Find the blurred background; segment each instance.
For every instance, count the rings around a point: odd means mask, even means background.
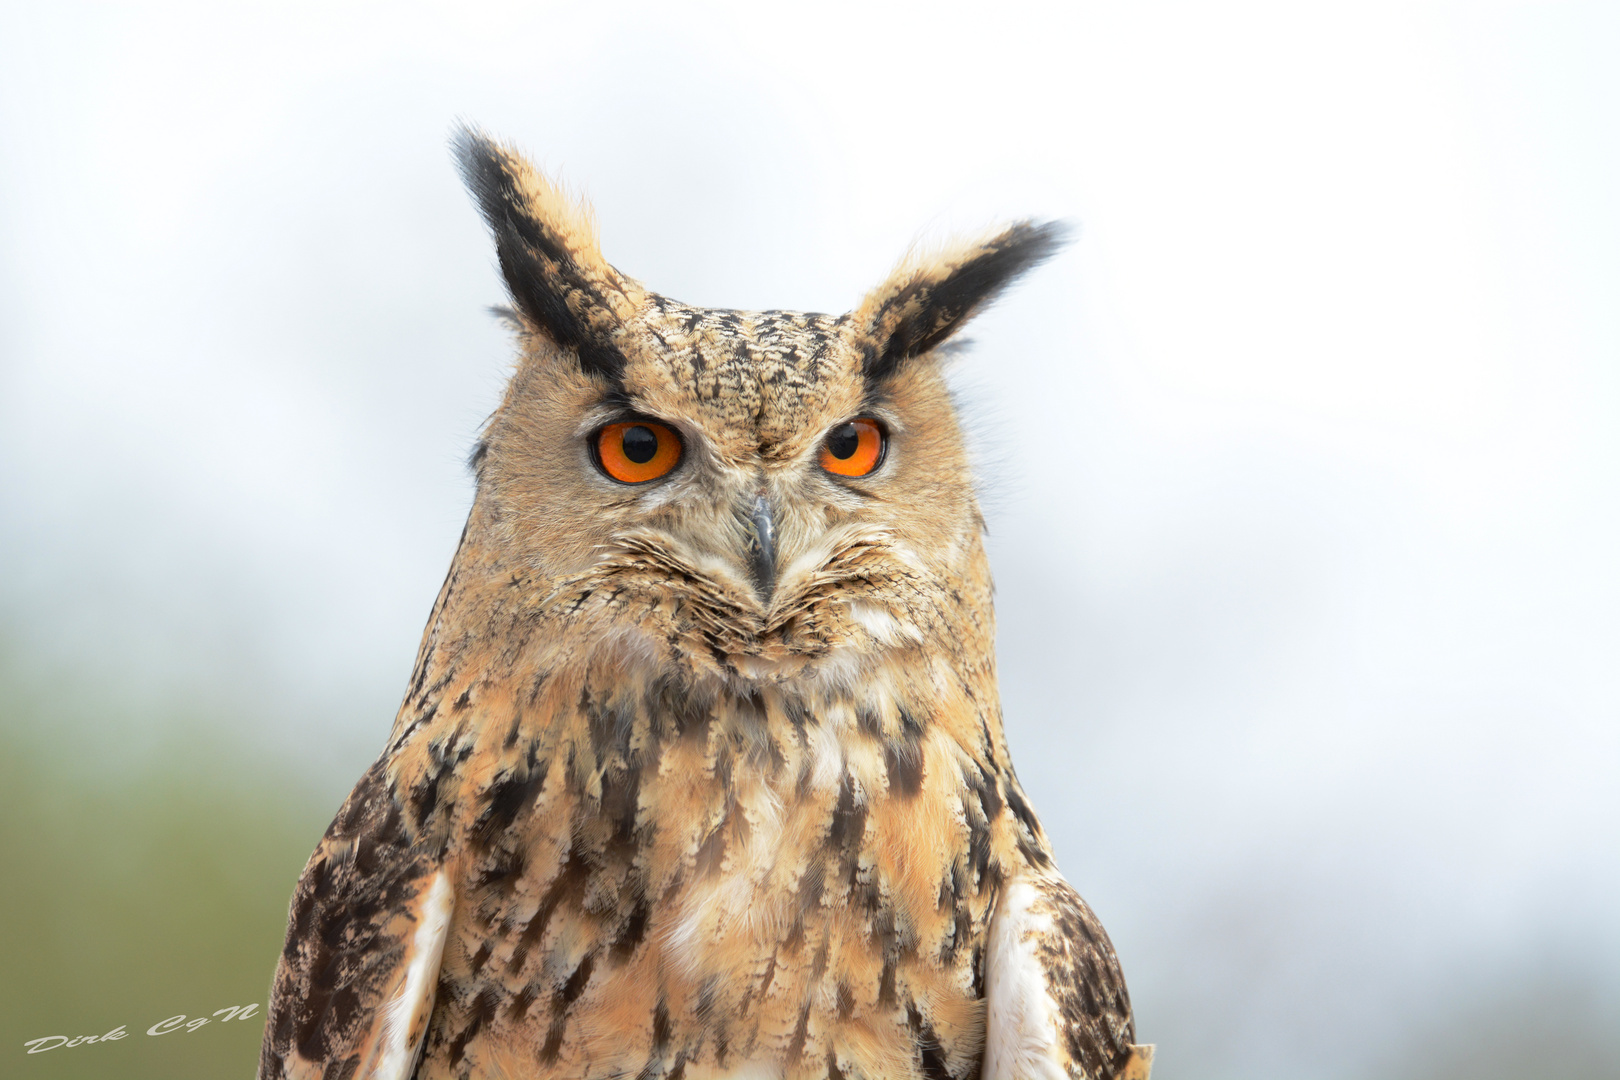
[[[979,320],[954,374],[974,426],[997,579],[1003,695],[1014,755],[1066,869],[1114,935],[1160,1080],[1620,1077],[1620,44],[1620,7],[1601,3],[691,5],[19,3],[0,4],[0,1074],[19,1077],[214,1078],[252,1074],[260,1020],[147,1037],[149,1024],[265,1000],[293,880],[346,791],[381,747],[472,493],[464,459],[509,370],[510,342],[485,307],[504,298],[484,230],[455,178],[445,141],[459,117],[513,140],[596,203],[607,257],[661,292],[699,305],[847,310],[913,241],[1026,215],[1076,221],[1080,241]],[[123,1023],[130,1039],[24,1055],[25,1039],[101,1033]]]

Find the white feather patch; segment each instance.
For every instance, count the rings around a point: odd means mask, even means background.
[[[442,870],[432,879],[420,911],[410,950],[410,958],[404,983],[397,995],[385,1006],[381,1056],[369,1080],[406,1080],[414,1065],[433,1005],[433,997],[453,907],[453,892],[446,872]],[[419,1019],[422,1023],[413,1040],[411,1034]]]
[[[1039,894],[1027,880],[1013,880],[1003,892],[991,923],[986,963],[987,1031],[982,1080],[1068,1080],[1058,1056],[1055,1004],[1047,991],[1045,971],[1035,954],[1036,939],[1056,932],[1050,915],[1032,909]]]

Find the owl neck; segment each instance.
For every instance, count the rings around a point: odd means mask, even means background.
[[[989,575],[981,546],[975,540],[959,573],[948,574],[933,588],[822,603],[773,638],[750,636],[667,583],[609,582],[572,587],[502,560],[471,523],[436,602],[390,742],[391,751],[420,740],[498,748],[527,743],[601,769],[614,752],[626,761],[670,739],[723,739],[762,763],[795,761],[793,783],[836,768],[870,788],[917,790],[927,783],[932,761],[963,758],[985,776],[1010,775],[996,683]]]

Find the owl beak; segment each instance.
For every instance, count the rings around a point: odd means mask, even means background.
[[[755,496],[746,515],[746,523],[749,533],[750,576],[763,604],[769,605],[776,581],[776,556],[774,540],[774,519],[767,496],[762,492]]]

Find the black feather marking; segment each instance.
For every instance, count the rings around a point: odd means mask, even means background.
[[[598,283],[582,268],[564,241],[545,223],[532,215],[508,165],[508,157],[492,139],[469,128],[462,128],[451,141],[464,182],[474,196],[495,240],[498,262],[514,302],[530,322],[559,345],[574,351],[584,372],[602,377],[618,388],[626,361],[623,353],[589,316],[611,312]]]
[[[564,984],[556,1000],[556,1005],[559,1011],[565,1010],[570,1006],[583,994],[593,972],[595,959],[594,953],[587,953],[581,960],[579,965]]]
[[[980,252],[941,277],[919,277],[896,290],[875,312],[873,330],[885,336],[869,342],[862,366],[867,380],[881,380],[893,374],[904,360],[934,350],[1021,275],[1051,257],[1069,239],[1070,228],[1061,222],[1034,223],[1026,221],[1015,225],[984,245]]]
[[[913,1033],[913,1041],[917,1051],[922,1074],[928,1080],[952,1080],[945,1058],[942,1046],[933,1027],[923,1017],[915,1004],[910,1004],[907,1009],[908,1023]]]
[[[462,1059],[468,1045],[481,1029],[495,1016],[497,1004],[497,992],[492,988],[486,988],[475,998],[470,1009],[470,1018],[465,1028],[452,1040],[449,1050],[449,1064],[453,1069]]]
[[[891,793],[907,798],[915,797],[921,790],[924,778],[924,764],[922,748],[920,740],[921,728],[912,721],[908,713],[902,709],[900,715],[902,720],[899,735],[885,740],[884,757]]]
[[[616,962],[623,963],[633,955],[644,939],[650,915],[646,901],[642,900],[637,902],[611,946],[611,955]]]
[[[531,949],[543,939],[552,917],[558,907],[565,903],[577,909],[581,903],[590,875],[590,870],[583,853],[576,847],[570,850],[568,858],[546,891],[534,916],[527,922],[514,947],[512,956],[508,963],[508,972],[517,972],[522,968]]]
[[[481,436],[475,444],[467,459],[467,466],[476,476],[480,471],[489,451],[489,441],[487,436]]]
[[[498,777],[483,796],[485,807],[471,830],[470,837],[477,848],[486,849],[515,821],[518,815],[532,805],[542,792],[549,770],[549,760],[542,762],[528,762],[521,770],[504,774]]]

